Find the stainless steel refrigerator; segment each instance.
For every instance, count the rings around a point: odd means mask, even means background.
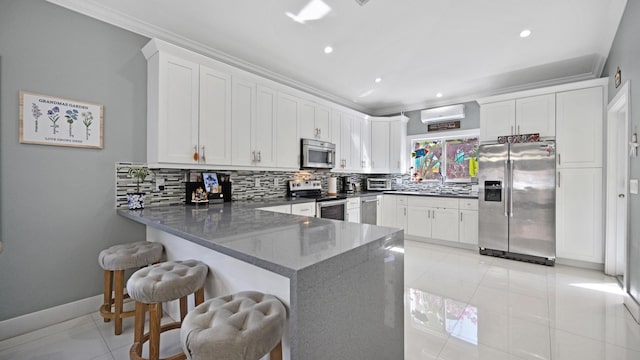
[[[497,256],[551,265],[555,263],[555,173],[555,141],[550,141],[525,143],[480,145],[478,170],[479,190],[479,245],[481,254]]]

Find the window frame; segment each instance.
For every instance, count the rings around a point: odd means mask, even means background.
[[[446,140],[463,138],[478,137],[478,147],[480,144],[480,128],[474,129],[462,130],[420,134],[407,136],[406,148],[407,150],[407,158],[411,160],[412,147],[414,140],[426,140],[430,141],[434,140],[438,140],[442,141],[443,147],[443,154],[446,154],[446,144]],[[471,180],[451,179],[451,180],[446,177],[446,155],[443,157],[443,161],[441,169],[444,169],[445,175],[444,183],[461,183],[474,184],[478,182]],[[440,180],[424,180],[420,183],[440,183]],[[411,175],[410,170],[409,173]]]

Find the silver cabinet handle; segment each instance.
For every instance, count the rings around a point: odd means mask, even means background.
[[[372,168],[375,168],[375,163],[372,159]]]
[[[558,171],[558,177],[557,181],[558,187],[559,189],[561,185],[561,173],[562,172]]]
[[[194,161],[199,162],[199,156],[198,149],[197,145],[194,145],[194,149],[193,158]]]
[[[320,138],[321,136],[321,128],[318,128],[318,134]]]
[[[463,214],[464,213],[460,212],[460,222],[463,222]]]
[[[254,161],[255,163],[256,159],[256,151],[252,151],[252,161]]]
[[[407,214],[407,209],[405,206],[403,209],[404,216],[408,215]]]
[[[261,151],[258,151],[258,162],[261,162]]]
[[[558,165],[561,165],[561,155],[562,154],[558,153]]]
[[[205,147],[204,145],[200,148],[202,148],[202,154],[200,156],[201,161],[204,163],[206,163],[205,152]]]

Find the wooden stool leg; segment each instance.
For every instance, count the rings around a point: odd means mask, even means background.
[[[149,304],[150,313],[149,334],[150,332],[149,343],[149,360],[159,360],[160,342],[160,326],[162,315],[162,303]]]
[[[187,303],[187,296],[186,296],[179,298],[180,314],[181,322],[183,322],[188,310]]]
[[[122,332],[122,319],[121,315],[123,311],[123,300],[124,296],[123,292],[124,284],[124,270],[116,270],[114,275],[115,299],[115,303],[114,318],[115,322],[114,326],[115,330],[115,335],[120,335]]]
[[[103,306],[107,308],[108,309],[110,309],[111,305],[112,297],[112,272],[108,270],[104,270],[104,289]],[[110,318],[106,317],[102,317],[104,322],[109,322]]]
[[[203,303],[204,301],[204,287],[202,287],[195,292],[195,296],[194,303],[195,301],[195,306],[197,306]]]
[[[141,358],[142,354],[142,350],[144,333],[144,326],[147,308],[146,304],[136,301],[135,306],[134,336],[133,344],[130,350],[130,359],[137,359]]]
[[[282,360],[282,346],[281,342],[279,342],[274,349],[271,350],[269,358],[271,360]]]

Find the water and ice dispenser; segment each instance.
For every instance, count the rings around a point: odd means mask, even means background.
[[[502,202],[502,181],[484,181],[484,201],[491,202]]]

